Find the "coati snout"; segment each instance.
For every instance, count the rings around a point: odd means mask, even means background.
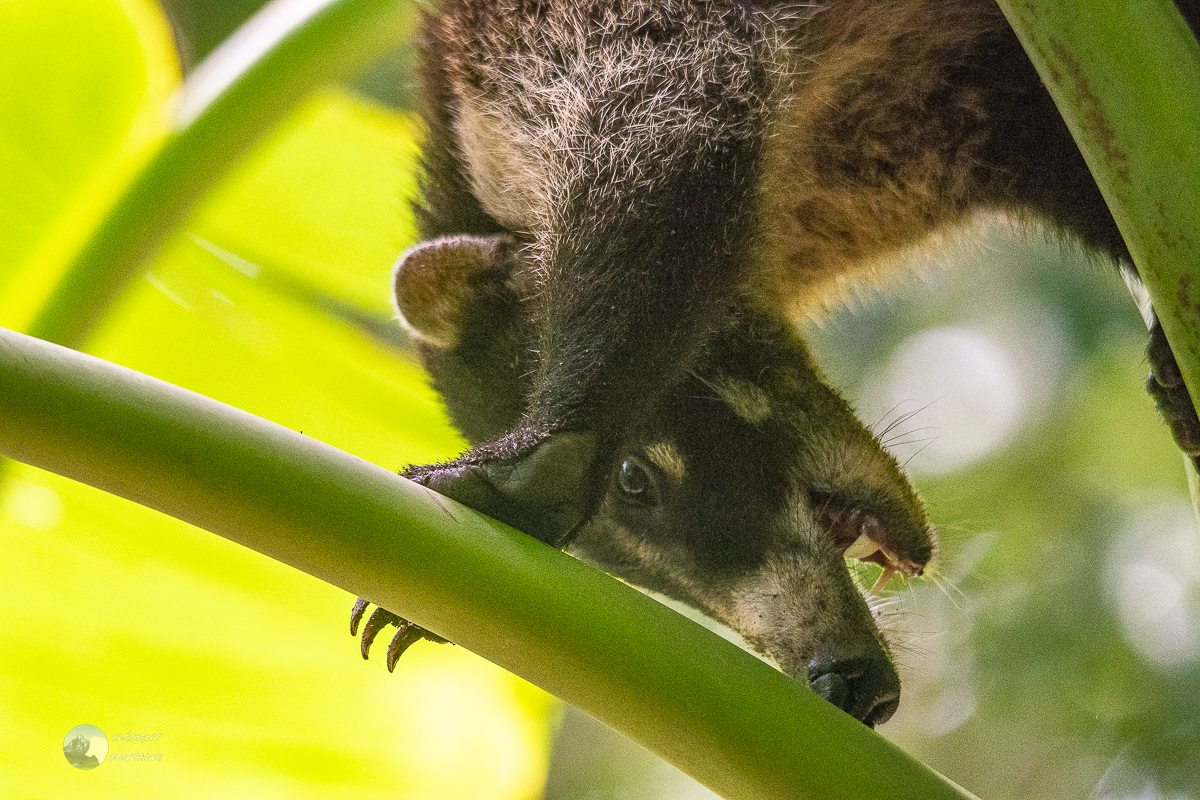
[[[425,244],[407,254],[397,274],[397,301],[454,421],[474,446],[452,463],[409,467],[405,475],[555,546],[569,548],[633,583],[671,595],[729,624],[793,676],[809,672],[816,690],[869,725],[887,720],[900,688],[885,643],[843,563],[846,554],[881,564],[885,574],[920,575],[935,546],[920,503],[894,461],[825,382],[790,325],[903,264],[900,256],[950,228],[963,230],[978,210],[1044,223],[1133,270],[1119,232],[1049,96],[993,0],[707,0],[443,0],[425,23],[421,73],[426,109],[423,200],[417,209]],[[1152,351],[1153,392],[1189,451],[1200,441],[1200,421],[1161,341]],[[397,617],[378,610],[363,631],[364,654],[378,630]],[[389,663],[423,631],[406,623],[389,651]]]

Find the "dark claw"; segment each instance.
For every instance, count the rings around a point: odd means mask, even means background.
[[[368,659],[370,649],[379,632],[388,625],[396,625],[399,630],[389,644],[387,654],[387,669],[392,672],[400,656],[415,642],[422,639],[441,644],[448,643],[446,639],[430,632],[382,608],[377,607],[363,628],[361,640],[361,652],[364,659]],[[352,636],[356,635],[369,601],[359,598],[353,606],[350,629]]]
[[[393,672],[397,661],[408,648],[417,641],[425,637],[426,633],[423,629],[408,621],[401,620],[398,631],[389,644],[387,652],[386,662],[389,672]]]
[[[350,622],[350,632],[352,636],[356,636],[358,631],[358,627],[369,602],[362,598],[358,598],[352,610],[352,614]]]
[[[377,607],[368,620],[362,634],[361,641],[361,651],[364,659],[368,659],[371,646],[378,633],[389,624],[409,624],[404,620],[382,608]]]

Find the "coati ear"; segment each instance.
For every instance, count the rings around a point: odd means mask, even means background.
[[[536,371],[535,349],[530,345],[535,327],[531,304],[522,301],[520,283],[531,275],[521,255],[520,245],[508,235],[477,237],[463,235],[435,240],[415,247],[401,257],[394,278],[396,304],[403,322],[414,335],[419,355],[455,426],[474,444],[492,439],[515,426],[525,411]]]
[[[416,338],[431,346],[441,349],[451,349],[459,344],[464,326],[471,323],[471,315],[484,307],[491,308],[487,300],[499,287],[507,285],[515,263],[515,243],[507,236],[479,237],[463,235],[443,238],[420,244],[403,254],[397,264],[394,275],[395,302],[402,322]]]

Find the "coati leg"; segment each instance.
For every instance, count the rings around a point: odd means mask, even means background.
[[[523,414],[530,391],[531,365],[528,324],[517,291],[517,243],[508,235],[477,237],[458,235],[419,245],[402,256],[395,273],[394,294],[401,320],[412,333],[419,352],[433,380],[433,385],[446,404],[453,424],[471,441],[488,441],[514,425]],[[376,608],[362,627],[361,652],[365,660],[379,632],[391,624],[398,628],[387,648],[386,665],[390,672],[406,649],[422,638],[439,644],[448,641],[382,608]],[[361,597],[352,608],[350,634],[357,635],[369,603]]]

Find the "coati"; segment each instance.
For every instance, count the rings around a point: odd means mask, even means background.
[[[420,223],[426,242],[401,257],[396,276],[397,303],[455,423],[474,446],[449,463],[411,467],[403,474],[550,544],[579,554],[619,577],[691,604],[739,631],[750,645],[868,726],[886,721],[898,706],[900,686],[887,645],[843,560],[852,555],[884,566],[880,586],[893,574],[920,575],[937,546],[920,501],[896,463],[819,374],[791,322],[837,301],[849,288],[903,268],[901,253],[985,210],[1047,223],[1131,271],[1126,248],[1079,152],[1019,43],[991,0],[827,0],[805,3],[758,0],[444,0],[425,23],[421,71],[428,129]],[[1200,428],[1160,332],[1155,334],[1153,388],[1163,407],[1178,407],[1184,449],[1200,451]],[[362,631],[364,658],[381,627],[400,624],[388,661],[418,638],[439,638],[379,608]],[[368,602],[359,600],[351,619],[355,632]]]

